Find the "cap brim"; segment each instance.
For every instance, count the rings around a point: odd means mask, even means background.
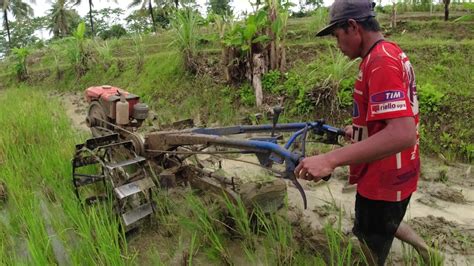
[[[327,26],[321,30],[316,34],[317,37],[324,36],[331,34],[334,30],[337,23],[338,22],[333,22],[335,23],[332,23]]]

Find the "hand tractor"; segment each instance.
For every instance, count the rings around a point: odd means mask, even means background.
[[[203,167],[197,158],[203,154],[214,156],[222,156],[226,154],[254,154],[258,160],[258,165],[271,171],[275,176],[290,180],[300,192],[306,209],[306,197],[303,189],[293,172],[298,163],[305,155],[306,140],[311,132],[318,143],[338,144],[339,137],[344,135],[344,130],[327,125],[322,121],[278,124],[278,118],[283,108],[274,108],[273,123],[261,125],[242,125],[212,128],[190,128],[179,130],[156,130],[142,131],[141,127],[149,112],[148,106],[140,101],[138,96],[116,87],[108,86],[98,86],[85,89],[85,98],[89,104],[86,122],[91,130],[93,137],[77,145],[72,163],[72,176],[76,195],[82,204],[89,205],[105,200],[111,200],[115,212],[126,230],[136,227],[143,219],[153,213],[156,206],[152,196],[154,190],[182,184],[226,196],[234,202],[244,197],[237,180],[220,175]],[[278,198],[282,203],[286,192],[286,183],[282,181],[277,189],[262,190],[254,196],[245,195],[246,204],[251,205],[256,203],[262,206],[272,208],[272,198]],[[285,132],[288,140],[283,142]]]

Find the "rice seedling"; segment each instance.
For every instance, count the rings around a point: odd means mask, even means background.
[[[207,253],[208,257],[213,260],[217,259],[222,261],[223,263],[230,264],[230,254],[224,242],[224,238],[222,233],[224,225],[217,216],[219,213],[219,206],[216,204],[205,204],[202,200],[191,193],[186,196],[186,202],[189,207],[189,211],[190,217],[183,217],[180,219],[183,226],[187,228],[191,232],[197,232],[200,237],[200,242],[208,246]]]
[[[247,209],[244,204],[240,199],[235,203],[231,201],[227,195],[225,195],[225,203],[228,213],[229,211],[231,222],[229,228],[235,232],[243,241],[243,245],[244,249],[249,250],[253,250],[255,247],[256,241],[254,233],[252,229],[251,221],[251,217],[250,217]]]
[[[0,239],[0,262],[4,262],[8,265],[15,264],[36,264],[45,265],[54,264],[64,261],[74,265],[81,264],[103,264],[122,265],[133,261],[133,256],[129,256],[125,245],[123,245],[124,237],[118,230],[117,222],[104,209],[111,210],[106,205],[99,207],[103,209],[85,211],[78,203],[73,192],[70,176],[71,169],[70,160],[74,145],[79,137],[71,128],[68,120],[61,109],[59,101],[49,99],[46,93],[22,87],[6,91],[0,101],[2,108],[0,115],[0,124],[4,130],[0,134],[0,149],[4,154],[4,165],[0,169],[0,173],[8,187],[9,199],[0,215],[2,224],[0,233],[6,235]],[[54,213],[54,218],[49,217],[47,212]],[[14,116],[7,110],[16,110]]]
[[[293,264],[293,260],[296,253],[297,253],[294,247],[294,244],[291,225],[288,219],[275,213],[267,214],[257,207],[255,214],[257,218],[258,224],[259,232],[265,236],[264,243],[267,259],[272,264],[284,265]]]

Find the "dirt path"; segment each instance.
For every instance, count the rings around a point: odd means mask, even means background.
[[[445,265],[469,265],[474,263],[474,179],[472,165],[458,164],[446,164],[439,160],[423,158],[422,163],[422,177],[419,183],[418,190],[413,196],[405,218],[427,241],[431,246],[436,246],[444,252],[446,258]],[[322,228],[326,223],[335,223],[341,215],[343,232],[350,235],[354,216],[354,210],[355,188],[345,189],[347,173],[347,168],[338,168],[331,181],[318,183],[301,181],[306,193],[308,201],[308,208],[302,212],[304,216],[315,230]],[[81,93],[55,93],[63,99],[63,104],[72,123],[78,130],[89,131],[84,121],[87,107]],[[260,167],[233,160],[222,160],[220,164],[228,176],[241,177],[246,176],[244,180],[255,180],[268,178],[269,172]],[[400,264],[404,253],[401,241],[395,240],[389,259],[389,264]],[[300,194],[292,184],[288,182],[288,195],[290,204],[303,210],[303,203]],[[220,161],[205,155],[202,159],[210,168],[217,167]],[[237,158],[257,163],[256,157],[249,155],[244,155]]]

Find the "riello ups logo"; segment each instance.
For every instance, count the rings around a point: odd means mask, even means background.
[[[396,90],[391,90],[385,91],[370,96],[371,103],[376,103],[371,105],[371,111],[372,115],[390,112],[405,110],[407,109],[406,101],[404,100],[405,96],[404,92]]]

